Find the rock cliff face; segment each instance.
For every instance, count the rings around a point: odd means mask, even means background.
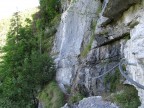
[[[63,14],[61,18],[61,22],[56,35],[56,39],[53,52],[56,54],[56,58],[55,61],[57,65],[57,78],[58,82],[62,83],[66,85],[70,85],[73,83],[71,82],[73,79],[79,64],[79,56],[81,52],[81,49],[83,42],[84,37],[89,37],[89,36],[91,33],[91,27],[90,29],[91,23],[92,21],[97,18],[97,16],[96,12],[98,9],[100,5],[100,3],[99,1],[89,0],[78,0],[80,1],[71,2],[71,3],[67,9]]]
[[[129,70],[130,76],[137,82],[143,85],[144,85],[144,15],[142,14],[144,11],[144,1],[142,1],[141,4],[135,5],[137,6],[132,7],[126,12],[125,12],[123,16],[123,20],[122,20],[124,24],[129,26],[131,28],[130,31],[130,37],[131,37],[127,42],[124,48],[124,55],[127,60],[131,63],[135,63],[136,66],[129,65],[127,66],[127,70]],[[142,108],[144,107],[144,90],[136,87],[138,90],[139,95],[142,103]]]
[[[137,64],[136,66],[128,65],[126,67],[129,73],[128,75],[134,80],[143,85],[144,85],[144,24],[144,0],[115,0],[117,1],[109,0],[75,0],[71,1],[67,0],[62,0],[63,11],[64,11],[62,15],[60,24],[57,32],[53,49],[53,53],[55,61],[57,68],[57,74],[56,78],[61,88],[65,91],[67,86],[71,86],[76,89],[80,89],[89,95],[100,95],[102,92],[107,90],[104,85],[104,78],[99,76],[103,74],[112,68],[117,64],[118,64],[121,58],[125,58],[128,62]],[[144,108],[144,90],[141,89],[134,85],[137,89],[142,103],[141,107]]]

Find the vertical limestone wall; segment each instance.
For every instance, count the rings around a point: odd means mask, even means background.
[[[72,0],[67,8],[64,7],[64,11],[66,8],[66,12],[65,10],[62,15],[60,24],[58,30],[57,34],[56,32],[56,37],[53,50],[53,55],[55,55],[55,62],[57,66],[57,73],[56,78],[58,82],[59,83],[61,84],[70,86],[72,84],[71,82],[73,79],[76,71],[79,64],[79,60],[78,56],[80,55],[81,45],[82,47],[83,38],[90,35],[91,33],[91,31],[90,26],[93,19],[97,17],[97,16],[96,12],[99,6],[99,0]]]
[[[126,43],[124,49],[124,55],[128,62],[130,63],[134,63],[135,65],[136,66],[131,65],[127,65],[127,69],[129,72],[130,77],[134,80],[142,85],[144,85],[144,14],[142,14],[144,11],[144,0],[141,0],[143,1],[139,4],[130,8],[129,10],[124,13],[122,20],[124,24],[129,25],[130,29],[130,38]],[[144,90],[139,88],[134,85],[137,88],[140,99],[142,103],[141,108],[143,108],[144,106]]]

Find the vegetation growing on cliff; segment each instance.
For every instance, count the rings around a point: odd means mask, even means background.
[[[108,100],[113,102],[120,106],[120,108],[138,108],[136,107],[140,106],[141,103],[139,99],[138,92],[135,87],[134,87],[130,85],[124,85],[121,80],[122,80],[121,76],[122,77],[118,69],[117,70],[116,68],[115,73],[111,74],[107,74],[104,79],[104,83],[106,87],[108,87],[110,91],[112,94],[109,96],[104,98],[107,100],[108,98]],[[126,70],[125,66],[123,66],[123,69]]]
[[[83,99],[85,96],[78,92],[76,92],[71,96],[69,96],[68,103],[71,104],[76,103]]]
[[[6,45],[4,46],[3,51],[5,53],[3,57],[3,61],[1,64],[1,73],[0,71],[1,78],[1,82],[2,82],[0,87],[1,95],[1,99],[3,100],[0,100],[1,104],[2,107],[6,107],[9,106],[17,108],[17,107],[21,108],[26,107],[35,107],[33,106],[37,104],[36,94],[38,93],[38,88],[41,88],[44,84],[53,79],[54,74],[55,76],[55,71],[53,62],[51,58],[45,53],[40,53],[39,48],[38,41],[37,43],[37,38],[33,33],[33,31],[31,27],[31,23],[29,19],[27,19],[27,25],[24,27],[22,27],[21,22],[20,24],[18,13],[16,13],[11,21],[11,23],[10,30],[7,35]]]
[[[91,26],[92,31],[90,39],[88,43],[89,44],[86,44],[82,52],[81,53],[81,57],[84,57],[82,58],[86,57],[90,50],[91,50],[92,44],[94,40],[94,34],[95,36],[94,32],[97,24],[97,21],[92,21]]]
[[[20,17],[18,12],[14,14],[13,18],[11,19],[11,23],[10,28],[7,34],[6,44],[3,48],[2,50],[4,54],[1,59],[3,60],[0,64],[0,107],[17,108],[32,108],[37,107],[38,103],[38,98],[37,100],[38,93],[42,90],[44,86],[51,82],[54,78],[55,74],[55,67],[52,59],[50,56],[50,52],[52,45],[53,39],[55,32],[51,32],[47,34],[45,34],[46,28],[47,27],[55,26],[53,24],[53,19],[56,19],[54,18],[61,15],[57,15],[60,13],[59,8],[59,2],[56,0],[40,0],[40,11],[33,15],[33,19],[26,18],[25,22],[21,17]],[[20,22],[23,21],[22,23]]]
[[[38,96],[40,101],[44,103],[45,108],[59,108],[63,106],[64,104],[64,95],[61,91],[59,87],[58,88],[56,81],[55,83],[54,81],[50,83],[46,86],[44,88],[39,94],[39,96]]]
[[[112,98],[112,100],[118,104],[121,108],[138,108],[139,105],[140,107],[141,103],[138,96],[138,92],[135,88],[135,87],[129,85],[125,85],[127,86],[124,86],[124,90],[119,93],[115,94]]]
[[[120,83],[121,76],[118,68],[117,68],[113,74],[109,74],[109,73],[105,76],[104,81],[104,83],[106,87],[109,86],[111,86],[109,88],[110,92],[115,92],[117,88],[118,85],[119,87]]]

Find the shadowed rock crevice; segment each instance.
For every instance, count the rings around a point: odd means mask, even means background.
[[[110,18],[111,19],[118,18],[116,17],[122,16],[122,13],[128,9],[129,9],[129,7],[135,4],[140,2],[140,0],[105,0],[106,4],[104,5],[106,5],[104,9],[103,16],[106,17]]]

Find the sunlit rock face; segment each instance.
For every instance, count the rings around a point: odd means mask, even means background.
[[[144,24],[144,0],[127,0],[72,0],[74,1],[64,2],[67,3],[63,5],[63,11],[64,11],[62,15],[60,24],[57,32],[53,49],[52,53],[54,57],[57,69],[56,81],[58,81],[59,85],[64,92],[66,92],[65,87],[67,86],[71,86],[74,88],[82,90],[89,95],[100,95],[104,91],[109,90],[109,88],[105,88],[104,83],[104,77],[97,79],[96,78],[106,72],[112,68],[117,64],[118,64],[121,58],[125,58],[128,62],[137,64],[136,66],[128,65],[126,67],[129,72],[129,76],[134,80],[144,85]],[[87,45],[90,41],[94,32],[94,37],[92,42],[91,47],[85,57],[81,57],[82,54]],[[141,89],[135,86],[137,89],[142,103],[141,107],[144,108],[144,90]],[[94,29],[92,26],[93,22],[95,25]]]
[[[127,42],[125,52],[125,56],[130,63],[134,63],[137,65],[135,66],[127,66],[127,68],[129,71],[131,75],[131,79],[132,78],[137,82],[143,85],[144,85],[144,24],[140,24],[138,25],[132,30],[131,30],[130,34],[131,32],[131,39]],[[144,90],[143,90],[139,88],[137,88],[139,92],[138,91],[141,100],[142,102],[142,108],[144,107]]]
[[[134,6],[136,7],[132,7],[126,12],[125,13],[123,18],[123,22],[131,27],[130,34],[130,38],[126,43],[124,50],[124,54],[126,59],[131,63],[135,63],[136,66],[128,65],[127,68],[128,72],[129,70],[130,76],[131,78],[137,82],[143,85],[144,85],[144,19],[144,14],[142,14],[144,11],[144,1],[141,1],[143,2],[139,5]],[[143,108],[144,106],[144,90],[141,89],[135,86],[138,90],[138,93],[140,97],[142,103],[141,108]]]
[[[84,36],[86,37],[86,36],[90,35],[91,30],[90,27],[92,20],[97,17],[96,12],[99,6],[99,0],[77,0],[72,2],[71,2],[64,13],[62,15],[60,25],[57,32],[54,46],[53,51],[54,54],[56,54],[55,58],[55,62],[57,66],[57,73],[56,78],[58,82],[63,84],[65,85],[69,85],[73,84],[71,82],[74,77],[76,71],[79,64],[79,60],[78,56],[80,55],[80,52]]]

